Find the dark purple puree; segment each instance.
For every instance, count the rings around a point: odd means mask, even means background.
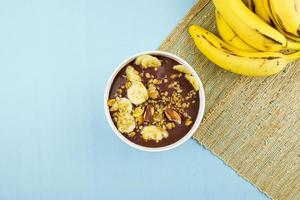
[[[142,66],[135,65],[134,60],[121,69],[114,79],[109,94],[109,98],[116,98],[117,90],[126,84],[127,80],[125,71],[128,65],[133,67],[140,73],[148,73],[154,76],[155,79],[163,79],[167,74],[168,81],[167,83],[163,83],[159,85],[156,85],[159,89],[160,92],[168,91],[168,96],[172,96],[172,94],[175,90],[172,88],[168,88],[168,86],[175,81],[179,83],[182,89],[182,96],[185,97],[193,88],[189,81],[184,77],[183,73],[181,77],[177,77],[174,79],[169,78],[173,74],[179,74],[181,73],[173,69],[173,65],[179,65],[178,61],[162,56],[154,56],[162,61],[162,66],[158,67],[156,72],[152,67],[146,69],[141,67]],[[126,138],[136,144],[147,147],[161,147],[169,145],[174,143],[182,138],[186,135],[193,125],[197,117],[199,106],[200,101],[198,92],[190,99],[185,101],[186,103],[190,103],[190,107],[185,109],[189,115],[193,123],[188,126],[185,125],[185,117],[181,115],[182,120],[182,124],[176,124],[176,127],[170,130],[166,130],[170,135],[158,142],[151,140],[146,141],[142,138],[141,131],[137,128],[135,129],[136,135],[130,138],[127,133],[122,133]],[[147,86],[147,82],[152,78],[147,78],[143,75],[142,81],[145,86]],[[123,89],[121,96],[127,98],[127,91]],[[143,122],[142,126],[149,125],[147,122]],[[166,118],[165,118],[167,122],[171,122]],[[114,122],[115,126],[117,127],[115,120]],[[192,103],[193,100],[196,103]],[[136,106],[133,105],[135,109]]]

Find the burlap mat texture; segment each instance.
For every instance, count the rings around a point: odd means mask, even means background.
[[[200,0],[196,4],[160,47],[160,50],[171,52],[183,58],[195,68],[204,84],[206,95],[206,111],[205,118],[197,132],[195,133],[194,138],[236,171],[241,176],[250,182],[273,199],[292,200],[300,200],[300,62],[290,64],[287,69],[277,75],[264,78],[257,78],[241,76],[225,71],[216,66],[203,56],[196,48],[187,32],[187,28],[192,24],[198,24],[215,33],[214,7],[212,1],[206,0]]]

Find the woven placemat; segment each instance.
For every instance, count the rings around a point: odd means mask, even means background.
[[[194,67],[200,76],[205,88],[206,96],[206,110],[205,119],[193,138],[203,145],[236,171],[241,176],[272,198],[281,200],[300,199],[300,62],[290,64],[287,69],[277,75],[265,78],[256,78],[241,76],[222,70],[210,62],[197,50],[187,32],[187,27],[193,24],[198,24],[216,33],[214,17],[214,7],[212,2],[208,0],[200,0],[191,10],[160,47],[160,50],[169,51],[182,57]]]

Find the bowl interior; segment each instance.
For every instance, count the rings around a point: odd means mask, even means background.
[[[198,75],[192,67],[185,61],[179,57],[173,54],[167,52],[159,51],[145,51],[147,52],[142,52],[134,55],[128,58],[121,63],[115,70],[112,74],[107,83],[104,98],[104,104],[106,117],[111,127],[117,136],[123,141],[129,145],[137,149],[147,151],[153,152],[169,150],[174,148],[180,145],[189,139],[195,132],[198,128],[202,120],[204,114],[205,104],[205,95],[203,85]],[[172,59],[187,67],[191,71],[193,76],[197,79],[200,85],[199,96],[200,101],[199,102],[199,109],[195,123],[193,125],[186,135],[180,139],[176,142],[166,146],[160,147],[147,147],[136,144],[129,140],[119,132],[112,120],[107,103],[111,86],[116,76],[120,70],[137,57],[145,54],[158,55],[167,57]]]

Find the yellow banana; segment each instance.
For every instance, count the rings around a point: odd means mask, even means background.
[[[264,51],[277,51],[281,50],[287,46],[287,41],[283,34],[278,31],[265,22],[259,17],[245,6],[241,0],[227,0],[225,4],[223,0],[214,0],[215,7],[222,15],[226,21],[229,25],[242,40],[245,41],[253,47],[259,50]]]
[[[274,19],[275,24],[278,28],[291,35],[295,37],[299,37],[300,35],[300,0],[269,0],[269,4],[272,15]]]
[[[245,5],[253,12],[260,17],[266,22],[269,24],[272,24],[272,21],[268,13],[265,8],[263,0],[242,0]]]
[[[248,0],[242,0],[242,1],[248,8]]]
[[[268,12],[263,1],[264,0],[253,0],[253,12],[254,12],[266,22],[269,24],[272,24],[272,20],[271,17],[270,17]]]
[[[253,0],[242,0],[242,1],[249,9],[253,11],[253,5],[254,7]]]
[[[254,9],[254,7],[253,0],[247,0],[247,6],[252,12]]]
[[[239,37],[231,28],[224,19],[220,13],[216,10],[215,11],[216,25],[220,36],[225,42],[238,49],[251,52],[257,52],[258,50],[250,46]]]
[[[238,74],[250,76],[267,76],[275,74],[283,70],[288,63],[300,59],[300,51],[289,55],[285,55],[281,53],[277,52],[245,52],[240,50],[232,51],[234,48],[224,42],[216,36],[207,30],[197,25],[193,25],[189,28],[189,32],[199,50],[203,53],[206,57],[217,65],[224,69]],[[227,49],[228,46],[231,49]]]

